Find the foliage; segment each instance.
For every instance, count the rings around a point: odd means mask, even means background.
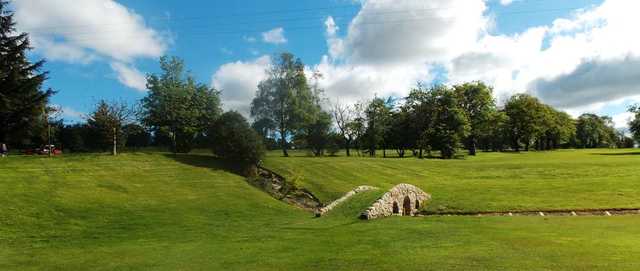
[[[37,126],[41,121],[46,118],[45,111],[48,100],[55,92],[50,89],[42,90],[42,84],[47,78],[47,72],[40,71],[44,63],[43,59],[32,64],[27,58],[28,52],[31,48],[29,38],[26,33],[20,33],[16,31],[13,13],[6,10],[8,3],[0,0],[0,141],[20,146],[24,139],[39,136]]]
[[[137,149],[150,146],[152,142],[151,134],[142,126],[136,123],[130,123],[122,127],[123,134],[126,139],[126,147],[132,149]]]
[[[583,114],[578,118],[576,126],[576,132],[577,146],[581,148],[615,147],[615,139],[616,135],[612,120],[610,117],[604,116],[600,116],[593,114]]]
[[[230,111],[222,114],[218,120],[209,128],[208,133],[213,153],[219,157],[232,161],[241,163],[257,165],[263,157],[266,152],[260,137],[257,132],[251,128],[245,118],[240,114],[234,111]]]
[[[469,129],[469,122],[464,110],[460,106],[454,91],[444,86],[435,86],[428,93],[432,102],[431,112],[432,121],[424,132],[424,137],[428,138],[428,145],[434,149],[440,150],[442,158],[447,159],[453,158],[456,153],[456,149],[460,147],[463,139],[468,135]]]
[[[358,139],[358,124],[355,119],[356,117],[356,112],[351,106],[343,104],[339,102],[335,102],[332,106],[333,106],[331,113],[339,132],[343,139],[346,153],[347,157],[351,155],[350,149],[354,141]]]
[[[476,155],[476,148],[478,143],[478,139],[486,134],[488,127],[492,125],[489,121],[489,118],[496,109],[495,102],[492,95],[493,89],[481,82],[472,82],[454,86],[454,90],[459,106],[463,111],[469,121],[469,132],[466,140],[466,144],[470,155]]]
[[[105,151],[111,148],[114,155],[116,154],[118,148],[122,148],[125,144],[126,140],[126,135],[121,127],[130,123],[133,112],[125,102],[109,102],[102,100],[97,103],[93,112],[88,116],[87,123],[89,130],[89,135],[93,138],[92,142],[94,143],[93,148]]]
[[[523,144],[525,147],[525,151],[529,151],[529,148],[533,141],[544,132],[544,106],[538,99],[527,94],[516,94],[509,99],[505,106],[505,112],[509,118],[507,127],[513,151],[514,150],[518,152]]]
[[[284,156],[288,156],[288,139],[296,134],[294,133],[302,127],[305,122],[312,118],[317,112],[317,108],[314,103],[316,99],[308,84],[304,71],[305,66],[300,59],[296,59],[291,53],[283,53],[275,58],[273,65],[267,72],[267,78],[259,83],[257,93],[251,104],[251,114],[255,119],[263,121],[270,124],[270,128],[275,128],[280,139],[280,144]]]
[[[192,149],[195,139],[205,131],[221,113],[219,91],[208,87],[204,84],[196,82],[192,75],[185,72],[184,63],[180,58],[163,56],[160,60],[162,74],[152,74],[147,77],[147,86],[149,90],[147,96],[142,99],[142,107],[141,118],[143,123],[151,128],[156,133],[166,134],[170,138],[171,144],[170,148],[173,152],[186,153]]]
[[[636,141],[636,142],[640,142],[640,105],[636,105],[629,108],[629,112],[634,114],[634,115],[633,119],[629,121],[628,126],[629,124],[629,129],[633,136]]]
[[[313,119],[306,121],[296,135],[303,143],[303,145],[309,148],[315,156],[322,156],[328,145],[331,144],[331,136],[330,138],[332,121],[331,116],[329,113],[320,110]]]

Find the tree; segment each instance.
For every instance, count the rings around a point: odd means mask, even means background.
[[[629,124],[629,129],[633,136],[636,141],[636,142],[640,142],[640,105],[636,105],[629,108],[629,112],[634,114],[634,115],[633,119],[629,121],[628,126]]]
[[[366,131],[364,135],[364,141],[365,147],[370,156],[375,157],[377,147],[382,147],[384,156],[386,157],[386,144],[384,136],[388,128],[391,110],[391,99],[386,100],[378,97],[376,97],[367,104],[365,111],[366,121]]]
[[[423,133],[426,138],[429,138],[429,147],[440,150],[442,158],[446,159],[450,159],[454,157],[456,150],[461,144],[463,139],[468,135],[469,129],[469,123],[466,115],[463,109],[459,106],[460,104],[454,91],[446,86],[434,86],[428,93],[432,102],[431,122]]]
[[[221,115],[219,119],[210,126],[208,132],[212,151],[217,156],[230,161],[252,166],[258,165],[265,154],[265,150],[260,137],[256,131],[251,128],[245,118],[240,114],[234,111],[229,111]]]
[[[420,84],[418,84],[416,88],[412,89],[406,99],[402,109],[409,113],[408,117],[411,124],[410,128],[411,132],[414,136],[412,144],[414,149],[418,149],[418,154],[419,158],[423,158],[423,150],[430,152],[430,148],[429,139],[425,133],[425,132],[433,122],[433,113],[434,101],[429,89]],[[417,153],[414,150],[414,155]]]
[[[124,136],[126,139],[126,143],[125,145],[127,148],[136,149],[144,147],[148,147],[151,143],[151,134],[144,127],[139,124],[135,123],[131,123],[123,126],[122,129]]]
[[[347,156],[350,156],[350,149],[353,142],[356,138],[357,134],[357,124],[355,123],[355,119],[356,115],[354,111],[351,106],[342,104],[339,102],[335,102],[333,105],[332,114],[337,127],[339,132],[343,139],[346,153]]]
[[[90,135],[94,137],[97,148],[104,150],[111,148],[111,152],[113,155],[117,155],[117,149],[123,147],[126,141],[125,133],[123,131],[122,127],[130,122],[133,115],[132,111],[125,102],[108,102],[104,100],[100,100],[96,105],[95,109],[88,117],[87,123],[90,131]]]
[[[505,112],[509,118],[508,121],[508,131],[512,144],[512,148],[516,151],[520,150],[521,145],[525,145],[525,151],[529,151],[529,147],[535,138],[542,134],[544,126],[543,119],[543,107],[538,99],[527,94],[517,94],[512,96],[505,105]]]
[[[615,147],[616,133],[613,126],[613,122],[611,118],[607,116],[600,116],[593,114],[583,114],[578,118],[576,126],[576,138],[578,147],[583,148]]]
[[[493,151],[502,151],[510,144],[507,144],[509,137],[509,118],[504,110],[498,110],[490,113],[488,117],[488,125],[482,127],[480,133],[479,146],[486,151],[492,150]]]
[[[576,131],[576,126],[574,121],[569,114],[556,110],[552,107],[547,105],[543,105],[543,131],[537,141],[537,150],[546,150],[557,149],[563,144],[569,144],[571,140],[575,135]]]
[[[60,142],[63,148],[63,151],[78,152],[89,152],[89,147],[86,141],[90,139],[89,128],[87,124],[81,123],[83,124],[78,124],[66,125],[61,129],[60,134]]]
[[[162,74],[152,74],[147,77],[147,86],[149,90],[147,96],[142,99],[142,107],[141,118],[143,123],[151,128],[156,134],[165,134],[170,138],[171,144],[170,149],[175,153],[187,153],[192,149],[195,139],[204,133],[211,124],[221,114],[219,91],[208,87],[204,84],[196,82],[192,75],[184,71],[184,63],[180,58],[163,56],[160,60]]]
[[[495,111],[495,102],[492,95],[492,88],[481,82],[473,82],[454,86],[454,90],[460,107],[466,115],[469,121],[469,125],[470,129],[469,134],[466,140],[469,153],[469,155],[475,156],[478,138],[482,136],[481,132],[489,125],[488,119],[491,113]]]
[[[404,107],[399,110],[395,111],[391,113],[389,127],[385,136],[387,143],[388,141],[389,146],[395,149],[399,157],[404,157],[406,150],[412,147],[412,144],[415,140],[415,135],[411,128],[412,123],[411,122],[410,114]]]
[[[48,99],[55,93],[50,89],[42,91],[42,84],[47,78],[47,72],[40,71],[44,63],[43,59],[32,64],[27,58],[27,52],[31,49],[28,34],[16,32],[13,13],[6,10],[8,2],[0,0],[0,143],[5,142],[12,144],[19,143],[22,139],[34,136],[34,127],[43,117]]]
[[[284,156],[288,156],[288,141],[310,116],[317,113],[314,103],[314,94],[308,84],[304,71],[304,64],[289,53],[283,53],[275,59],[274,63],[267,72],[267,78],[259,83],[257,93],[251,104],[251,115],[256,119],[267,119],[276,127],[280,141],[280,145]]]
[[[331,116],[328,112],[320,111],[315,118],[305,123],[296,136],[301,139],[306,147],[310,148],[315,156],[322,156],[324,152],[327,147],[331,143]]]

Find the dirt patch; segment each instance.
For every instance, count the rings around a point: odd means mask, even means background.
[[[258,167],[257,172],[254,177],[248,177],[247,181],[251,184],[261,189],[277,199],[306,210],[312,212],[323,206],[320,200],[309,191],[303,188],[299,188],[287,181],[287,179],[280,175],[266,168]]]

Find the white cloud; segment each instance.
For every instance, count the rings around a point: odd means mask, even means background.
[[[117,77],[119,81],[126,86],[139,91],[147,91],[146,84],[146,79],[145,75],[134,67],[118,62],[111,63],[111,68],[117,73]]]
[[[264,42],[274,44],[282,44],[287,42],[287,40],[284,35],[284,28],[280,27],[262,33],[262,37]]]
[[[380,97],[389,96],[401,97],[406,95],[418,81],[429,81],[433,79],[432,69],[445,63],[462,52],[468,51],[487,26],[488,21],[483,15],[485,4],[483,0],[456,0],[450,1],[442,0],[430,1],[410,0],[401,2],[389,0],[362,0],[362,8],[351,22],[343,38],[339,36],[339,29],[331,15],[325,20],[328,54],[322,58],[322,62],[312,68],[323,74],[323,78],[318,81],[319,85],[330,99],[339,97],[343,102],[354,102],[372,98],[375,94]]]
[[[12,2],[15,8],[15,17],[18,29],[29,33],[34,43],[35,49],[50,60],[85,64],[98,59],[121,64],[114,64],[118,66],[124,63],[131,63],[140,58],[156,58],[164,54],[168,45],[165,37],[153,29],[147,26],[141,16],[124,6],[112,0],[85,0],[81,1],[67,0],[22,0]],[[139,83],[134,84],[131,79],[125,76],[126,80],[119,80],[127,83],[137,89],[141,88]]]
[[[499,1],[501,5],[506,6],[507,6],[513,3],[515,1],[513,0],[501,0]]]
[[[269,66],[271,62],[270,57],[265,55],[252,61],[240,61],[224,64],[216,71],[212,77],[212,86],[217,89],[222,91],[221,95],[223,102],[223,107],[227,110],[235,110],[248,117],[250,112],[250,104],[257,90],[257,84],[266,77],[266,70]]]
[[[339,28],[331,15],[324,22],[328,50],[320,63],[307,69],[318,71],[324,75],[318,82],[329,98],[352,102],[373,97],[374,93],[380,96],[404,96],[417,81],[429,82],[444,71],[449,84],[480,79],[495,87],[495,96],[501,101],[513,94],[521,92],[536,94],[546,102],[561,108],[576,116],[584,112],[619,112],[610,108],[621,101],[640,94],[640,36],[634,34],[640,19],[634,12],[640,9],[640,1],[606,0],[600,5],[578,10],[566,17],[556,19],[553,23],[530,28],[511,35],[497,35],[490,32],[493,22],[484,0],[443,0],[423,1],[361,0],[361,9],[345,30]],[[214,84],[234,86],[229,89],[243,89],[242,95],[231,97],[234,107],[239,108],[244,104],[245,112],[255,91],[255,86],[263,74],[263,70],[256,69],[253,62],[237,62],[227,64],[214,75]],[[278,28],[263,34],[264,40],[279,40],[266,33],[277,33]],[[241,76],[244,71],[249,71],[246,78]],[[287,41],[282,34],[281,41]]]
[[[624,129],[629,127],[628,123],[635,117],[635,114],[634,114],[630,112],[622,112],[624,113],[620,113],[613,116],[612,119],[614,123],[614,127],[617,129]]]

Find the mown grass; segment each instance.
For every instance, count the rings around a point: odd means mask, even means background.
[[[638,270],[640,264],[636,259],[640,249],[640,217],[428,217],[418,218],[396,217],[372,221],[359,221],[356,215],[383,191],[372,191],[359,194],[324,217],[320,218],[275,200],[247,183],[214,158],[201,155],[178,156],[137,153],[115,157],[88,155],[58,157],[51,159],[40,157],[11,157],[0,160],[0,270],[364,270],[616,270]],[[289,158],[286,163],[316,163],[324,159]],[[449,164],[475,161],[429,161],[417,162]],[[489,155],[478,158],[488,161],[505,159]],[[375,160],[351,159],[367,164]],[[410,160],[399,160],[414,168]],[[399,167],[391,163],[388,168]],[[345,189],[353,188],[345,183]]]
[[[312,191],[324,202],[329,202],[358,185],[372,185],[387,189],[398,183],[411,183],[432,194],[433,200],[427,208],[433,211],[441,210],[454,211],[492,211],[554,209],[609,208],[627,208],[640,207],[640,155],[632,150],[600,150],[567,150],[551,152],[511,153],[482,153],[478,156],[457,160],[402,158],[326,157],[314,158],[298,153],[299,157],[284,157],[272,152],[266,160],[266,166],[286,176],[297,178],[302,186]]]

